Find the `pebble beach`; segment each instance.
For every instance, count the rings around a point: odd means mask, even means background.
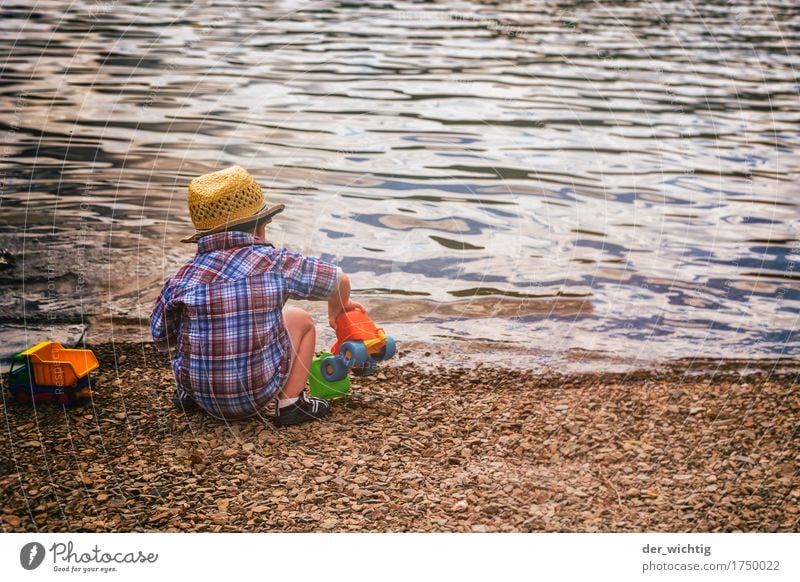
[[[50,405],[31,409],[4,400],[0,413],[4,429],[0,434],[0,522],[3,532],[265,532],[269,531],[588,532],[797,532],[800,503],[797,368],[774,364],[703,362],[630,373],[541,374],[490,367],[417,366],[407,351],[373,376],[354,379],[352,394],[336,402],[327,420],[284,430],[273,427],[268,408],[262,417],[226,424],[199,412],[184,413],[171,407],[173,381],[167,359],[148,342],[92,345],[101,363],[91,404],[72,410]]]

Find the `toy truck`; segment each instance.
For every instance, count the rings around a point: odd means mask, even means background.
[[[7,390],[13,400],[22,404],[52,402],[67,406],[76,406],[87,402],[92,393],[89,373],[100,366],[92,350],[62,348],[62,344],[46,341],[13,356],[6,386]]]
[[[334,355],[329,352],[324,352],[313,358],[309,374],[309,389],[312,396],[328,400],[345,396],[349,393],[351,384],[350,377],[346,374],[337,380],[326,380],[322,373],[322,362],[328,358]]]
[[[392,358],[396,352],[396,346],[393,338],[386,335],[383,329],[376,327],[365,311],[356,309],[341,314],[336,320],[336,328],[337,340],[332,347],[328,356],[321,360],[320,375],[328,382],[335,382],[344,379],[350,370],[355,376],[361,376],[373,373],[377,368],[378,363]]]

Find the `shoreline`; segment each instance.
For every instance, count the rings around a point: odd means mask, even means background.
[[[742,370],[757,371],[783,370],[783,374],[800,370],[800,357],[759,354],[755,357],[719,357],[708,353],[697,356],[656,357],[644,358],[642,349],[632,358],[624,353],[616,355],[603,350],[594,350],[577,347],[548,351],[544,348],[487,340],[451,338],[438,338],[434,341],[405,340],[399,345],[397,358],[391,365],[413,363],[429,371],[445,367],[451,369],[468,369],[484,367],[513,371],[526,371],[547,376],[607,374],[620,375],[645,373],[672,374],[682,371]],[[80,319],[69,325],[44,326],[31,331],[31,327],[20,323],[20,332],[0,355],[0,366],[8,366],[13,354],[46,339],[53,339],[68,348],[81,337],[86,326],[85,347],[116,345],[127,351],[133,345],[147,345],[152,343],[149,324],[137,319],[116,318],[112,321],[90,318],[82,324]],[[312,312],[318,323],[318,345],[330,345],[336,338],[324,323],[324,315],[319,306],[306,301],[302,306]]]
[[[92,346],[101,362],[92,405],[76,409],[3,405],[4,429],[0,441],[3,531],[557,531],[800,531],[795,457],[799,442],[794,428],[799,414],[798,367],[698,360],[691,366],[620,373],[546,374],[487,366],[427,369],[401,359],[368,378],[354,379],[353,394],[335,403],[327,421],[277,430],[266,417],[223,424],[198,411],[187,415],[171,409],[172,379],[167,359],[150,344],[116,342]]]

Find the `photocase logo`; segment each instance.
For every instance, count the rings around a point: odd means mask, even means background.
[[[40,566],[45,557],[45,549],[43,545],[37,542],[30,542],[23,546],[20,552],[20,562],[23,568],[27,570],[33,570]]]

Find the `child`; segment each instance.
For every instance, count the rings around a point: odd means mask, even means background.
[[[272,398],[279,398],[274,422],[279,426],[293,425],[325,417],[331,408],[327,401],[306,396],[304,392],[315,347],[316,332],[311,315],[300,308],[283,306],[289,298],[327,300],[331,327],[341,312],[362,307],[350,299],[350,279],[336,265],[284,249],[277,249],[265,241],[265,226],[285,207],[281,204],[268,207],[260,187],[245,169],[236,166],[192,179],[188,192],[189,211],[197,233],[181,242],[198,242],[197,254],[166,282],[151,314],[151,333],[160,351],[175,349],[172,365],[177,387],[173,400],[180,408],[198,406],[210,414],[224,420],[245,418],[257,414]]]

